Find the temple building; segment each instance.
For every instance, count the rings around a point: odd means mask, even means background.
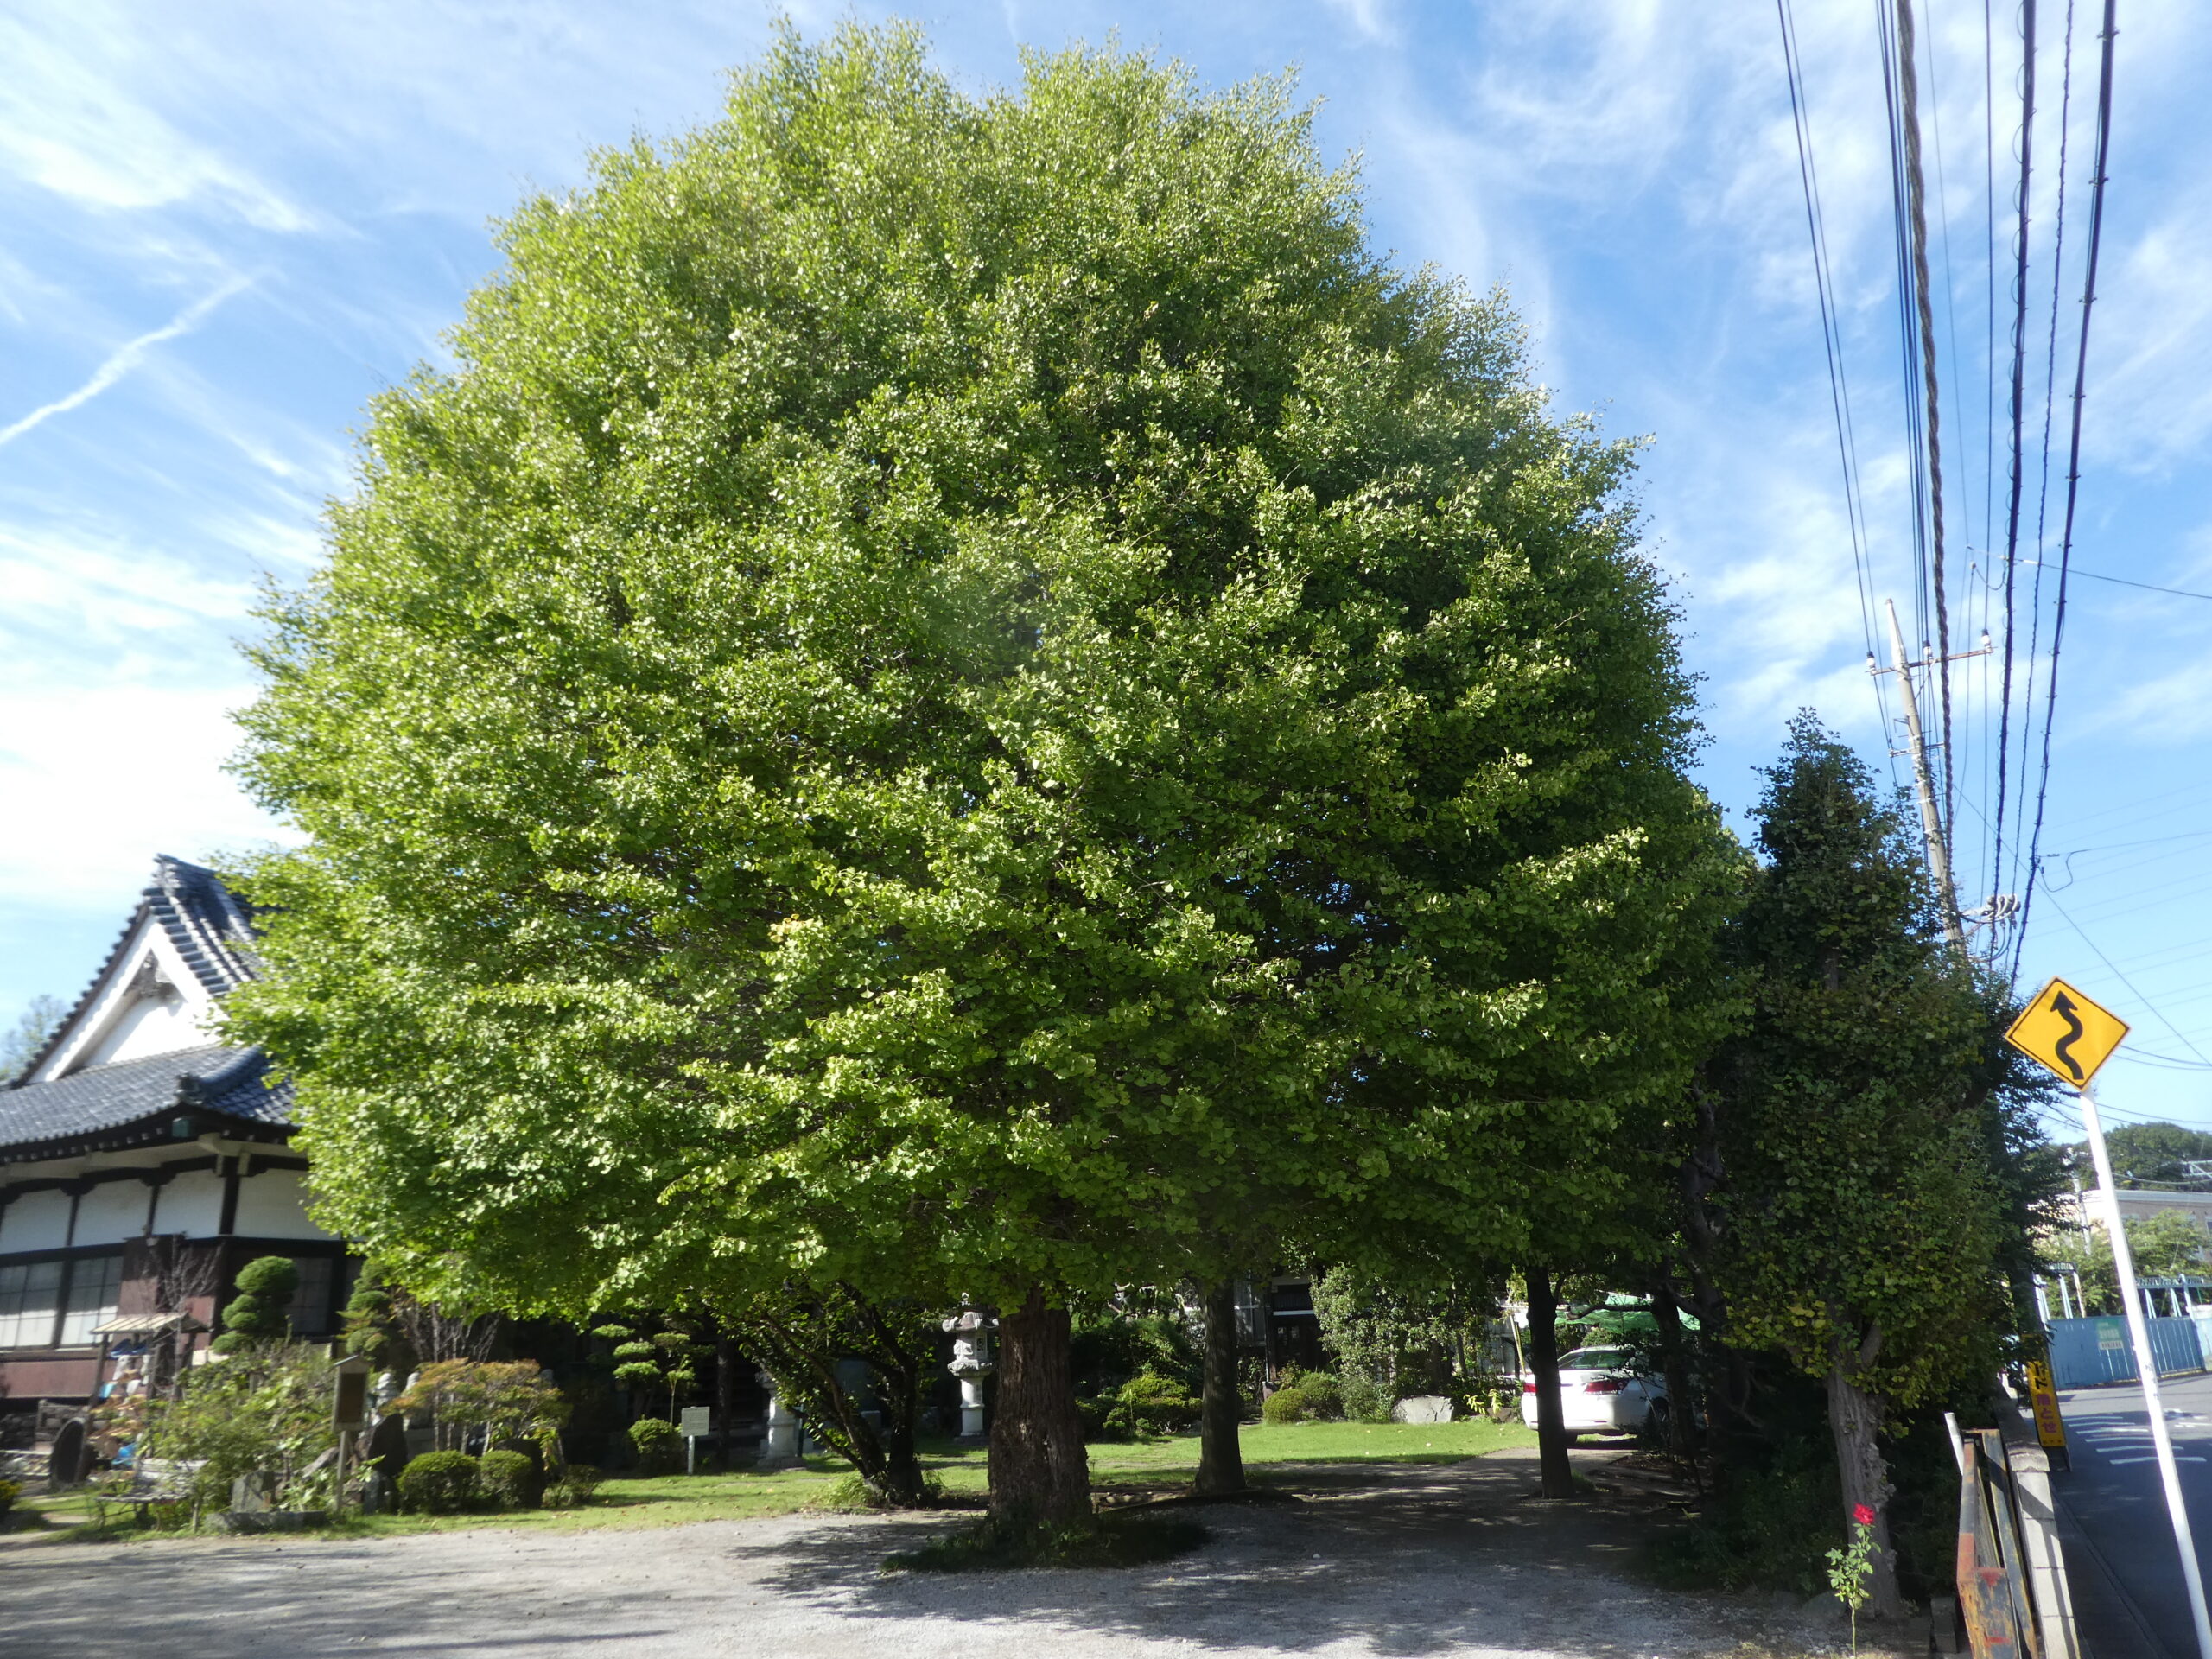
[[[272,1080],[260,1049],[225,1045],[212,1017],[221,998],[255,972],[251,913],[211,871],[163,855],[116,945],[83,995],[17,1079],[0,1089],[0,1418],[91,1398],[126,1374],[151,1381],[204,1351],[238,1268],[257,1256],[286,1255],[302,1269],[290,1314],[296,1332],[314,1338],[334,1331],[351,1268],[345,1246],[308,1216],[303,1160],[288,1149],[295,1128],[289,1087]]]

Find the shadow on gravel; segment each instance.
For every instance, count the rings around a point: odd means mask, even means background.
[[[1515,1650],[1567,1649],[1599,1659],[1648,1659],[1654,1651],[1716,1647],[1712,1602],[1644,1586],[1631,1576],[1649,1520],[1604,1504],[1547,1504],[1535,1498],[1534,1466],[1488,1459],[1480,1464],[1374,1471],[1313,1465],[1275,1471],[1278,1484],[1307,1500],[1295,1506],[1211,1505],[1205,1511],[1213,1541],[1179,1560],[1128,1570],[1048,1570],[967,1574],[954,1581],[882,1570],[886,1555],[942,1530],[944,1523],[914,1518],[868,1533],[822,1527],[738,1555],[774,1590],[839,1618],[892,1620],[931,1618],[1024,1623],[1126,1640],[1180,1638],[1205,1649],[1298,1653],[1356,1640],[1376,1653],[1416,1655],[1468,1645]]]

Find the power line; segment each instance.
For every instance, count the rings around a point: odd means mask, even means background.
[[[2036,0],[2022,0],[2022,111],[2018,142],[2020,168],[2016,194],[2014,310],[2010,407],[2011,431],[2005,562],[2004,639],[2001,681],[1996,815],[1993,857],[1993,889],[2002,885],[2015,637],[2015,578],[2024,474],[2024,385],[2028,297],[2030,200],[2033,130]],[[2012,978],[2017,978],[2017,953]]]
[[[1926,453],[1915,283],[1897,63],[1892,12],[1884,0],[1875,0],[1874,7],[1882,66],[1892,193],[1892,222],[1897,280],[1897,330],[1906,430],[1906,453],[1911,498],[1916,639],[1925,643],[1930,636]]]
[[[1776,0],[1807,217],[1843,482],[1846,509],[1867,657],[1874,657],[1873,592],[1866,542],[1866,518],[1838,314],[1808,119],[1802,92],[1802,71],[1790,0]],[[1874,683],[1878,711],[1888,730],[1886,706],[1878,679]]]
[[[2099,581],[2161,594],[2201,600],[2212,600],[2212,594],[2178,589],[2088,571],[2076,567],[2071,569],[2070,575],[2073,578]],[[2041,567],[2043,561],[2024,561],[2027,563]]]
[[[1896,43],[1906,204],[1925,411],[1923,433],[1927,456],[1930,579],[1936,625],[1936,670],[1940,702],[1939,726],[1943,763],[1941,826],[1946,837],[1951,833],[1955,794],[1948,601],[1945,570],[1945,526],[1941,459],[1937,345],[1934,323],[1916,62],[1916,36],[1911,0],[1895,0]]]
[[[2054,896],[2046,894],[2047,901],[2105,966],[2170,1033],[2201,1062],[2212,1066],[2212,1057],[2207,1057],[2184,1033],[2155,1004],[2140,990],[2086,932]]]
[[[2035,853],[2039,842],[2049,775],[2049,760],[2067,602],[2068,574],[2077,507],[2081,440],[2088,351],[2107,179],[2117,0],[2104,0],[2094,168],[2092,182],[2091,220],[2086,260],[2069,433],[2068,482],[2043,742],[2043,756],[2026,889],[2023,898],[2020,923],[2024,937],[2036,878]]]
[[[2068,0],[2062,44],[2062,95],[2059,118],[2059,143],[2050,285],[2043,395],[2044,403],[2039,455],[2035,535],[2037,558],[2028,562],[2037,571],[2031,586],[2031,621],[2025,702],[2031,721],[2036,699],[2036,677],[2039,665],[2043,552],[2045,542],[2050,471],[2050,448],[2056,384],[2056,346],[2063,286],[2071,124],[2071,73],[2075,12],[2073,0]],[[2031,752],[2024,741],[2020,760],[2023,826]],[[2034,879],[2032,868],[2024,874],[2024,881]]]

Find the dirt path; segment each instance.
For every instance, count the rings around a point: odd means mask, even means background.
[[[1000,1659],[1147,1655],[1569,1655],[1608,1659],[1732,1652],[1796,1653],[1840,1645],[1840,1632],[1761,1604],[1650,1589],[1628,1570],[1646,1521],[1616,1505],[1548,1506],[1535,1500],[1533,1462],[1504,1454],[1442,1467],[1309,1466],[1270,1472],[1309,1497],[1300,1507],[1207,1509],[1213,1541],[1183,1560],[1138,1570],[946,1576],[881,1573],[882,1556],[950,1523],[942,1519],[805,1516],[642,1531],[538,1534],[486,1530],[367,1541],[178,1541],[118,1547],[56,1547],[0,1554],[0,1654],[28,1659],[252,1659],[365,1653],[691,1659],[709,1656]]]

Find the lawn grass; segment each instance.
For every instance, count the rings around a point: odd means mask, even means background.
[[[704,1521],[758,1519],[791,1514],[823,1503],[848,1468],[840,1459],[820,1456],[786,1471],[619,1478],[606,1481],[588,1507],[567,1510],[519,1510],[450,1516],[350,1515],[335,1526],[285,1536],[289,1539],[354,1538],[493,1528],[556,1532],[657,1528]],[[1478,1420],[1444,1425],[1313,1423],[1244,1426],[1240,1438],[1244,1459],[1257,1484],[1268,1484],[1268,1465],[1291,1463],[1445,1463],[1534,1443],[1535,1435],[1516,1422],[1503,1425]],[[1198,1438],[1187,1434],[1132,1442],[1099,1442],[1089,1447],[1093,1482],[1102,1494],[1127,1501],[1186,1491],[1198,1461]],[[176,1535],[139,1528],[117,1505],[107,1505],[108,1525],[95,1525],[96,1506],[86,1494],[73,1493],[22,1501],[43,1532],[12,1535],[20,1542],[129,1541]],[[923,1465],[952,1498],[979,1502],[988,1489],[985,1452],[940,1443],[924,1447]]]

